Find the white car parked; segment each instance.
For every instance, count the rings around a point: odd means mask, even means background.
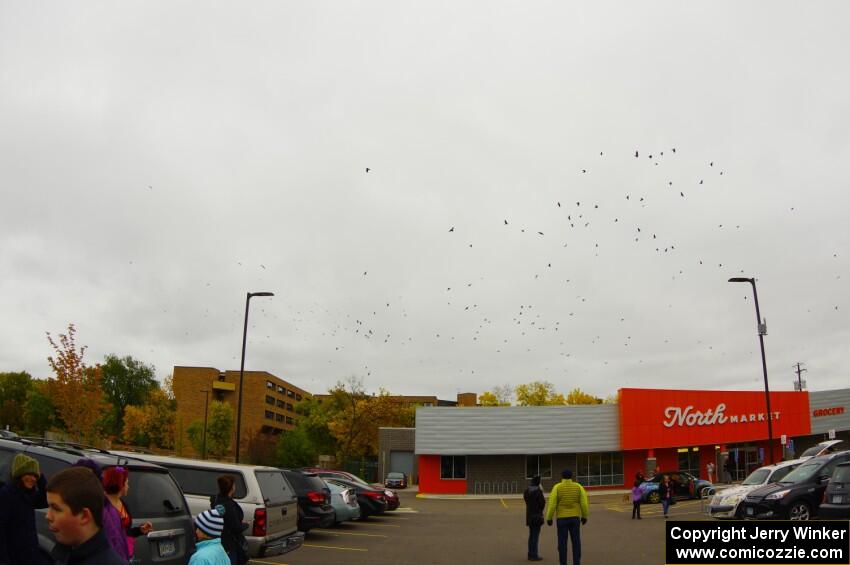
[[[779,481],[806,459],[809,457],[780,462],[774,465],[761,467],[755,470],[744,480],[742,484],[725,489],[719,492],[712,497],[708,506],[708,515],[717,518],[740,518],[739,512],[740,504],[748,493],[762,486]]]

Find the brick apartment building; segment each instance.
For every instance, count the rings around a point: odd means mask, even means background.
[[[241,445],[240,459],[246,462],[266,460],[276,444],[277,438],[284,431],[294,429],[297,419],[295,407],[302,399],[311,397],[310,393],[266,371],[244,371],[244,378],[240,441]],[[238,404],[239,370],[223,371],[215,368],[175,366],[173,372],[173,388],[183,431],[194,421],[204,419],[204,409],[207,399],[228,402],[236,415]],[[190,444],[186,440],[187,451],[192,453]]]
[[[475,406],[477,401],[477,393],[458,393],[456,401],[439,399],[437,396],[429,395],[389,395],[390,400],[406,407],[425,407],[440,406],[444,407],[467,406]],[[330,394],[317,394],[312,396],[319,401],[331,398]]]

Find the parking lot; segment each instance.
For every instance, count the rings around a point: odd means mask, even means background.
[[[337,528],[310,531],[303,547],[288,555],[250,561],[255,564],[315,565],[333,563],[350,565],[383,564],[504,564],[526,562],[527,529],[524,524],[525,503],[517,498],[448,500],[418,498],[411,492],[400,491],[401,509],[364,521],[348,522]],[[586,563],[631,564],[637,563],[664,564],[664,521],[660,505],[643,505],[641,521],[631,519],[631,503],[623,500],[623,495],[590,495],[590,520],[582,530],[583,559]],[[700,500],[679,502],[671,508],[671,519],[692,520],[708,520],[700,511]],[[544,526],[540,542],[540,553],[547,562],[557,562],[555,528]]]

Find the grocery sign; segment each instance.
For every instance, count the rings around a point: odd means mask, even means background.
[[[809,435],[810,429],[808,392],[784,391],[771,393],[771,412],[767,413],[764,391],[715,391],[648,389],[620,389],[620,407],[621,449],[645,449],[729,443],[767,439],[767,420],[771,419],[774,439],[783,434],[790,436]]]

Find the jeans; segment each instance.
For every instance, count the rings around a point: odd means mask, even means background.
[[[541,524],[529,526],[528,549],[528,557],[536,557],[540,554],[538,552],[539,542],[539,538],[542,527],[542,522]]]
[[[664,498],[663,500],[662,498],[663,513],[666,517],[668,514],[670,503],[670,499],[668,498]]]
[[[573,562],[573,565],[580,565],[581,553],[580,526],[580,520],[577,516],[567,518],[557,518],[557,525],[558,551],[560,565],[567,565],[567,550],[566,546],[568,537],[571,538]]]
[[[633,501],[633,505],[632,518],[636,518],[634,517],[640,518],[640,510],[641,502],[639,501]]]

